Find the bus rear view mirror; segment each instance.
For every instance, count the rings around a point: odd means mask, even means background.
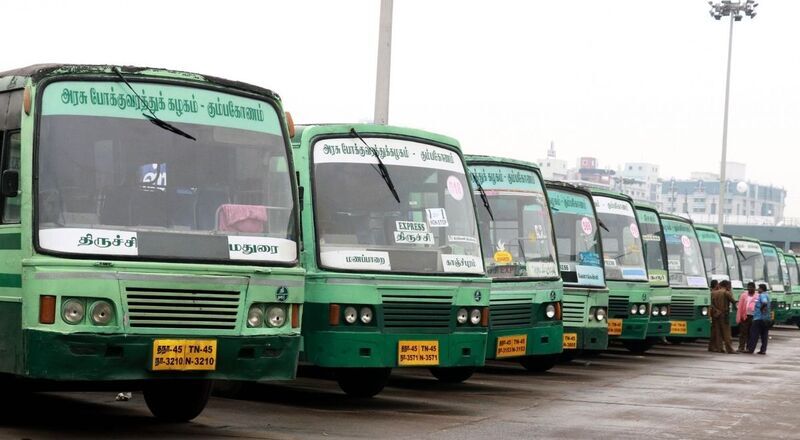
[[[1,190],[4,197],[15,197],[18,195],[19,187],[19,172],[16,170],[4,170],[0,179],[0,192]]]

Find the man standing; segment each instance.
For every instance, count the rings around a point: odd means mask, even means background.
[[[771,318],[770,307],[770,298],[765,284],[759,284],[759,293],[754,303],[754,310],[751,330],[747,348],[749,353],[753,353],[760,337],[761,345],[758,354],[765,355],[767,348],[769,327]]]
[[[740,295],[737,307],[737,322],[739,325],[739,339],[738,352],[747,352],[747,346],[749,339],[753,317],[755,301],[757,297],[755,290],[756,288],[754,281],[747,284],[747,290]]]
[[[731,307],[736,301],[731,294],[729,281],[723,279],[711,293],[711,315],[712,319],[711,338],[709,345],[709,351],[728,353],[735,353],[732,347],[731,342],[729,319],[729,311]]]

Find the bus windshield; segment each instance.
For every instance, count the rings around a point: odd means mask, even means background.
[[[239,260],[269,262],[294,262],[297,258],[295,210],[286,145],[277,111],[268,102],[208,89],[155,83],[131,82],[135,94],[121,82],[97,82],[64,81],[51,83],[43,92],[38,142],[37,202],[38,244],[42,249],[62,253],[207,260]],[[194,141],[155,124],[142,115],[150,110],[163,120],[194,137]]]
[[[643,240],[649,280],[654,285],[668,285],[668,277],[666,257],[662,245],[663,233],[658,214],[654,211],[646,209],[636,209],[642,240]]]
[[[771,246],[767,246],[761,245],[766,267],[766,280],[771,290],[783,291],[783,284],[781,279],[780,266],[777,252],[775,248]]]
[[[781,269],[781,276],[782,284],[786,287],[790,286],[788,267],[785,254],[779,252],[779,261]]]
[[[738,249],[742,274],[742,279],[745,283],[749,282],[762,283],[765,281],[765,274],[764,270],[765,264],[761,246],[757,243],[743,240],[736,240],[735,243]]]
[[[348,270],[412,273],[484,273],[475,212],[462,160],[456,151],[407,139],[364,137],[367,146],[357,137],[319,139],[313,146],[315,219],[320,262],[323,267]],[[380,163],[384,166],[389,178],[382,178]],[[392,187],[396,190],[399,201],[393,196]]]
[[[792,286],[797,286],[800,282],[798,279],[798,268],[796,258],[791,256],[786,256],[786,262],[788,267],[789,283]]]
[[[641,236],[632,204],[627,201],[604,196],[594,196],[594,201],[600,222],[602,243],[606,278],[610,280],[648,280]]]
[[[729,268],[729,272],[732,288],[743,288],[741,269],[739,262],[739,259],[733,239],[727,236],[721,236],[727,263]]]
[[[694,229],[690,223],[663,218],[662,222],[664,226],[668,257],[668,267],[671,286],[707,288],[708,283],[701,254],[701,250]]]
[[[553,240],[553,229],[542,183],[537,173],[528,170],[502,166],[477,165],[470,167],[470,173],[480,184],[489,203],[489,209],[485,208],[479,191],[475,192],[474,196],[481,232],[484,264],[488,274],[494,278],[526,278],[540,279],[555,278],[559,277],[555,256],[555,248]]]
[[[704,260],[705,267],[708,279],[721,281],[729,279],[729,269],[727,263],[725,251],[720,236],[714,231],[700,230],[696,230],[699,240]]]
[[[605,287],[605,281],[602,263],[600,256],[600,247],[597,224],[591,199],[585,194],[558,189],[548,188],[547,193],[552,213],[557,246],[559,266],[564,285],[595,287]]]

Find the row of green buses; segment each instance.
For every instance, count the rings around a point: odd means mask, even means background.
[[[579,352],[603,351],[613,342],[643,353],[665,337],[675,343],[709,336],[707,277],[765,281],[784,294],[775,298],[777,319],[800,324],[800,296],[797,260],[768,245],[741,238],[726,237],[607,190],[546,181],[533,163],[486,156],[463,156],[455,139],[419,130],[371,124],[293,126],[277,94],[264,88],[196,74],[148,68],[75,65],[38,65],[0,74],[0,380],[45,388],[62,383],[85,388],[141,389],[148,407],[158,418],[179,421],[195,418],[206,406],[214,379],[230,384],[294,378],[299,362],[330,370],[346,394],[367,398],[381,392],[395,367],[424,367],[441,382],[463,382],[489,359],[510,360],[538,373]]]

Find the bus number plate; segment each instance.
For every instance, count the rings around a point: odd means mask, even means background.
[[[683,334],[683,335],[687,334],[687,322],[685,321],[671,321],[671,325],[670,334]]]
[[[618,336],[622,334],[623,320],[621,319],[608,319],[608,335],[613,336]]]
[[[578,338],[577,333],[563,333],[563,340],[562,349],[577,349],[577,344]]]
[[[497,343],[496,354],[497,359],[498,358],[525,356],[527,347],[527,335],[515,335],[513,336],[508,336],[498,337]]]
[[[173,339],[157,339],[153,341],[152,371],[178,371],[201,370],[212,371],[216,369],[217,344],[217,340],[195,340]]]
[[[398,366],[434,366],[439,365],[439,342],[435,340],[431,341],[398,341]]]

